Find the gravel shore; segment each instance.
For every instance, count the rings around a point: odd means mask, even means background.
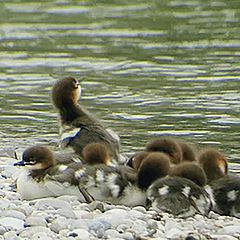
[[[14,174],[19,169],[12,164],[17,161],[9,153],[5,154],[0,155],[0,169],[1,173],[0,180],[0,239],[14,240],[21,239],[40,239],[44,240],[57,239],[108,239],[117,240],[124,239],[128,240],[141,239],[185,239],[189,240],[200,239],[220,239],[229,240],[240,239],[240,219],[227,216],[221,216],[211,211],[208,216],[196,215],[187,219],[177,218],[167,213],[158,213],[150,209],[146,210],[143,206],[138,206],[131,208],[119,205],[113,205],[96,201],[90,204],[84,203],[80,203],[76,196],[61,196],[54,198],[37,199],[30,201],[22,200],[20,195],[15,191]]]

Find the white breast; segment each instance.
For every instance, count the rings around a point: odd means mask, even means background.
[[[21,172],[18,178],[17,183],[17,189],[18,193],[23,197],[21,198],[28,200],[47,197],[55,197],[63,195],[73,195],[78,197],[80,201],[85,202],[85,200],[79,191],[77,186],[70,186],[69,183],[62,183],[55,181],[48,180],[46,181],[36,182],[35,180],[28,176],[29,172],[28,173],[28,169],[24,168]]]

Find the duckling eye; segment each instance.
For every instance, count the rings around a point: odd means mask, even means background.
[[[78,88],[79,86],[79,84],[77,80],[74,80],[73,84],[74,82],[74,88]]]

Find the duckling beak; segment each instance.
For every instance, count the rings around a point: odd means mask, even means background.
[[[14,166],[25,166],[25,163],[23,159],[22,161],[21,161],[14,163]]]

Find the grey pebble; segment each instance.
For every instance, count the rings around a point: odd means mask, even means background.
[[[26,219],[25,224],[26,227],[35,226],[42,226],[46,227],[47,226],[47,222],[44,217],[40,216],[30,216]]]
[[[23,220],[27,219],[26,218],[25,214],[22,213],[22,212],[15,210],[3,210],[5,211],[1,212],[0,216],[3,217],[11,217]]]
[[[72,207],[70,203],[66,201],[52,198],[47,198],[45,199],[41,199],[36,202],[35,207],[35,208],[40,210],[44,210],[48,208],[53,209],[57,209],[61,208],[68,209],[72,209]]]
[[[24,222],[23,220],[11,217],[3,217],[5,218],[0,218],[0,225],[5,226],[3,227],[7,227],[14,230],[21,229],[25,228],[24,227]]]
[[[59,216],[59,217],[53,220],[49,225],[50,230],[56,232],[54,233],[58,233],[60,230],[64,229],[68,229],[68,223],[66,218],[61,216]]]
[[[20,240],[20,237],[17,236],[16,232],[12,231],[10,231],[6,232],[3,236],[4,236],[4,239],[9,240]]]
[[[20,234],[19,233],[19,237],[24,238],[32,239],[30,238],[36,233],[45,233],[47,237],[48,236],[53,236],[50,229],[46,227],[40,226],[36,226],[32,227],[28,227],[22,230]]]

